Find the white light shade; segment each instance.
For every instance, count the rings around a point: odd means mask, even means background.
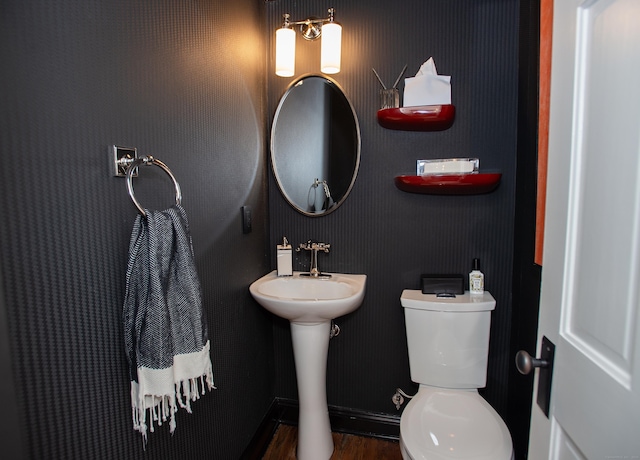
[[[321,45],[321,72],[329,74],[334,74],[340,72],[341,58],[341,39],[342,29],[341,25],[335,22],[328,22],[322,26]]]
[[[276,75],[284,77],[290,77],[294,75],[295,71],[295,31],[291,28],[283,28],[276,30],[276,58],[275,71]]]

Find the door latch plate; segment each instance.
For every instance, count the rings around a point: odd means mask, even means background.
[[[547,417],[549,417],[550,401],[552,380],[554,360],[555,346],[546,336],[543,336],[540,353],[540,359],[545,361],[549,364],[545,367],[539,367],[539,375],[537,397],[537,403]]]

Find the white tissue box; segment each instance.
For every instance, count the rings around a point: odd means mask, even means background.
[[[451,93],[450,76],[438,75],[423,75],[405,79],[404,97],[403,104],[404,107],[431,105],[436,105],[451,104]]]
[[[417,160],[417,175],[450,174],[467,174],[477,172],[479,168],[479,159],[475,158],[453,158],[449,159],[421,160]]]
[[[431,57],[423,63],[414,77],[405,78],[405,83],[403,107],[434,105],[442,105],[451,104],[451,93],[450,76],[442,75],[438,75],[434,59]]]

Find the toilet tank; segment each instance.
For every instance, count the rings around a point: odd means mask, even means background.
[[[452,298],[438,297],[434,294],[424,294],[419,290],[404,290],[401,297],[401,303],[405,313],[407,342],[408,347],[411,378],[416,383],[446,388],[464,389],[483,388],[486,384],[486,377],[491,317],[491,312],[495,307],[495,299],[487,292],[471,295],[467,292]]]

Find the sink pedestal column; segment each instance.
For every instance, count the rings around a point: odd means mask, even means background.
[[[315,324],[290,322],[298,390],[299,408],[297,456],[298,460],[328,460],[332,455],[334,448],[328,411],[326,392],[326,372],[328,349],[330,337],[331,320]]]

